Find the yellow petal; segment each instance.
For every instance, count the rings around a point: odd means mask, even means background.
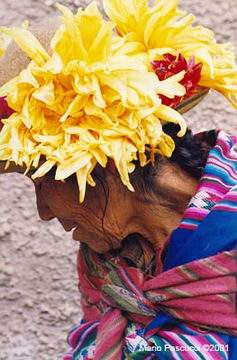
[[[178,112],[168,106],[162,105],[158,108],[157,112],[157,116],[158,114],[159,118],[165,121],[172,122],[177,124],[180,125],[180,130],[178,134],[178,136],[182,137],[183,136],[185,135],[187,129],[187,125],[184,119],[181,114],[178,113]]]
[[[86,165],[76,172],[76,175],[79,188],[79,200],[81,204],[84,201],[86,189],[86,185],[88,176],[88,174],[93,166],[91,162],[89,161]]]
[[[180,84],[180,82],[183,78],[185,74],[185,71],[181,71],[181,72],[166,79],[167,80],[160,81],[157,84],[157,85],[156,89],[158,94],[160,94],[164,95],[169,98],[174,98],[174,96],[181,96],[185,95],[186,91],[184,86]]]
[[[52,160],[48,160],[42,165],[41,165],[39,169],[32,175],[32,179],[34,180],[34,179],[42,177],[48,173],[56,164],[56,162]]]
[[[113,25],[110,23],[105,23],[98,33],[94,40],[94,41],[88,53],[89,57],[93,62],[102,61],[106,60],[108,57],[109,53],[111,49],[112,41],[112,33]],[[89,25],[92,26],[92,24]]]
[[[1,26],[0,31],[1,32],[11,37],[22,50],[33,60],[39,65],[43,65],[49,58],[49,56],[45,49],[43,47],[33,34],[29,31],[25,29],[19,28],[10,28],[2,27]]]
[[[35,90],[32,96],[36,99],[41,101],[46,104],[49,105],[53,104],[55,100],[54,90],[54,86],[53,82],[51,82],[47,84],[40,87],[39,89]]]
[[[83,153],[81,154],[80,154],[76,157],[66,160],[61,164],[58,165],[55,177],[56,180],[61,180],[65,179],[69,177],[73,174],[77,172],[89,163],[92,157],[92,155],[88,153]]]
[[[160,143],[159,144],[159,148],[158,152],[159,152],[163,155],[164,155],[169,158],[171,157],[174,151],[175,147],[175,143],[173,139],[169,136],[163,132]]]

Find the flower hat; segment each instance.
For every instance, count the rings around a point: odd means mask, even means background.
[[[123,183],[129,190],[134,191],[128,175],[134,171],[136,159],[142,167],[154,159],[155,153],[170,157],[175,147],[174,140],[163,131],[163,125],[172,122],[180,126],[179,137],[184,136],[187,127],[182,113],[197,103],[210,88],[222,93],[237,109],[237,74],[233,49],[227,44],[218,44],[210,30],[200,26],[193,26],[194,16],[178,9],[178,0],[156,0],[150,7],[147,0],[104,0],[103,4],[107,17],[103,17],[94,2],[84,10],[80,8],[75,15],[68,9],[60,5],[58,7],[62,14],[61,24],[52,39],[49,51],[25,28],[0,28],[1,33],[8,38],[12,38],[31,60],[27,68],[0,89],[0,96],[4,98],[11,110],[6,118],[2,120],[3,125],[0,135],[0,160],[5,161],[7,165],[12,162],[29,170],[35,169],[33,179],[43,176],[55,167],[55,180],[64,180],[76,173],[81,203],[84,199],[87,185],[94,186],[93,171],[98,164],[105,168],[109,159],[113,160]]]

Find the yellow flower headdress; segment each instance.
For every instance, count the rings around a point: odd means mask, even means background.
[[[129,189],[134,190],[128,176],[135,169],[134,160],[139,160],[141,166],[145,166],[149,160],[146,153],[158,153],[170,157],[174,149],[174,142],[163,130],[163,125],[172,122],[180,125],[179,137],[186,133],[186,124],[176,105],[189,96],[188,77],[195,70],[201,74],[195,80],[199,88],[212,88],[222,92],[237,108],[237,76],[233,53],[224,45],[218,45],[210,31],[201,27],[192,27],[193,16],[177,10],[177,0],[157,0],[151,8],[146,0],[104,0],[104,6],[110,20],[105,20],[93,2],[85,10],[79,9],[75,16],[66,7],[58,6],[63,15],[61,25],[51,42],[51,55],[47,52],[35,37],[27,29],[1,28],[1,32],[13,39],[32,60],[27,68],[0,89],[0,96],[6,97],[8,105],[13,111],[12,115],[2,121],[4,125],[0,134],[0,160],[11,161],[28,169],[37,168],[32,178],[42,177],[54,167],[56,168],[55,180],[63,180],[76,173],[80,194],[80,202],[85,198],[86,184],[96,186],[91,174],[98,163],[105,168],[109,158],[113,159],[122,181]]]

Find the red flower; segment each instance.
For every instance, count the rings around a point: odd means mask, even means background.
[[[14,111],[8,106],[7,102],[5,97],[0,97],[0,120],[3,119],[5,119],[11,116]]]
[[[174,99],[170,99],[163,95],[160,95],[163,104],[174,108],[178,106],[183,100],[188,98],[194,94],[199,87],[199,83],[201,78],[202,63],[195,64],[195,58],[191,57],[187,63],[185,58],[180,54],[178,56],[174,56],[170,54],[164,54],[163,60],[157,61],[153,61],[152,64],[154,70],[161,81],[166,79],[184,70],[185,72],[184,78],[179,82],[185,87],[186,91],[185,96],[181,97],[176,96]]]

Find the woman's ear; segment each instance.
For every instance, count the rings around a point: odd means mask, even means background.
[[[30,60],[16,44],[13,41],[9,46],[4,56],[0,60],[0,86],[1,86],[18,75],[22,70],[26,68],[30,61]],[[52,18],[45,21],[41,22],[29,28],[36,37],[44,47],[48,51],[50,52],[50,42],[55,32],[58,27],[58,20]]]
[[[211,131],[204,132],[196,135],[196,138],[199,139],[199,140],[201,144],[201,149],[203,153],[203,158],[206,164],[206,162],[210,151],[216,144],[216,143],[218,135],[218,130],[209,130]]]

